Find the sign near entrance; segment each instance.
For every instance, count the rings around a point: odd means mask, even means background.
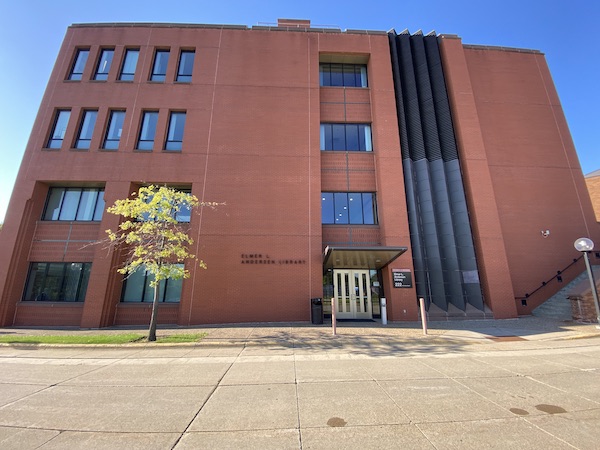
[[[412,275],[410,269],[392,269],[393,280],[394,288],[412,288]]]

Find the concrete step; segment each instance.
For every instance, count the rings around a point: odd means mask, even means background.
[[[465,311],[463,311],[450,304],[448,306],[448,311],[445,311],[432,303],[427,312],[427,317],[429,321],[441,321],[464,320],[487,319],[493,319],[493,313],[486,305],[483,311],[480,310],[469,304],[466,307]]]
[[[558,320],[572,320],[571,302],[568,297],[583,290],[590,290],[588,271],[583,271],[581,274],[546,301],[532,311],[533,316]],[[596,284],[598,285],[600,270],[600,266],[593,266],[593,268]]]

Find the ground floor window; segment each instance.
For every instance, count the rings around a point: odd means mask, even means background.
[[[23,301],[79,302],[83,302],[85,298],[89,277],[91,267],[91,263],[74,263],[38,262],[31,263],[28,276]]]
[[[147,272],[144,268],[140,268],[135,272],[129,275],[125,279],[125,284],[122,295],[121,302],[153,302],[154,290],[149,284],[155,279],[153,275]],[[167,279],[160,282],[159,302],[175,303],[180,302],[182,287],[182,280]]]

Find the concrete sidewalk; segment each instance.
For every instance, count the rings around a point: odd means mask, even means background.
[[[137,344],[115,347],[1,345],[0,350],[0,449],[104,449],[183,449],[206,448],[309,449],[421,448],[425,449],[538,448],[597,448],[600,437],[600,342],[596,325],[565,324],[530,318],[511,321],[470,321],[431,324],[430,335],[424,336],[418,325],[340,326],[338,336],[332,336],[330,328],[295,324],[194,327],[209,334],[200,344],[168,346]],[[40,330],[5,328],[0,333],[71,333],[75,330]],[[122,329],[80,331],[84,333],[113,333]],[[167,328],[159,333],[182,332],[191,329]]]

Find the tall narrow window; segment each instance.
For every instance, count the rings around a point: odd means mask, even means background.
[[[47,144],[47,148],[61,148],[67,127],[70,116],[70,110],[59,110],[56,114],[55,120],[53,126],[48,143]]]
[[[142,150],[153,150],[157,122],[158,118],[158,112],[154,111],[145,111],[143,114],[137,146],[137,149]]]
[[[165,81],[170,51],[168,50],[157,50],[155,53],[155,57],[152,70],[151,77],[150,76],[151,81]]]
[[[182,150],[182,145],[186,116],[186,112],[171,112],[170,116],[168,132],[167,136],[167,140],[165,144],[165,150]]]
[[[120,140],[121,139],[123,126],[125,115],[125,111],[120,111],[114,110],[110,112],[110,114],[106,134],[103,146],[104,149],[114,150],[118,149]]]
[[[179,64],[178,68],[177,79],[175,79],[179,82],[191,82],[195,55],[195,51],[185,50],[187,51],[181,51]]]
[[[98,64],[94,78],[96,80],[104,81],[108,79],[108,74],[110,70],[111,65],[114,53],[114,49],[103,49],[100,55],[99,59]]]
[[[139,54],[139,49],[127,49],[123,60],[123,64],[119,76],[119,80],[124,81],[133,81],[137,65]]]
[[[43,220],[48,221],[99,221],[101,220],[105,205],[103,188],[76,188],[54,187],[49,190],[45,211],[43,215]]]
[[[75,148],[82,149],[89,149],[97,116],[97,111],[93,110],[86,110],[83,114],[80,126],[78,138],[75,145]]]
[[[89,49],[78,49],[74,60],[73,65],[69,74],[68,79],[71,80],[77,81],[82,79],[83,72],[89,55]]]

